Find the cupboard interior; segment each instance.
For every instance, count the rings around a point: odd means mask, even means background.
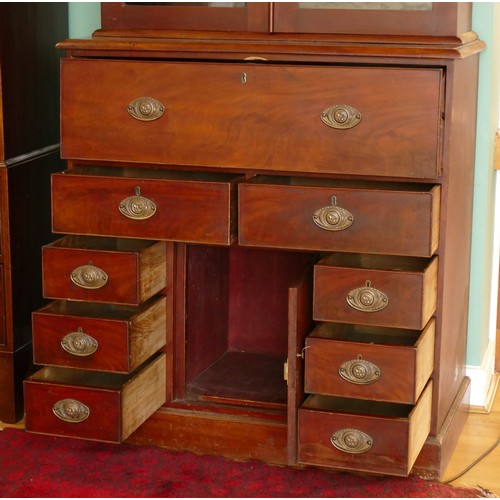
[[[319,258],[318,254],[243,248],[236,245],[229,247],[218,247],[195,245],[186,245],[184,264],[186,268],[184,342],[179,344],[183,345],[185,362],[184,383],[177,396],[186,401],[211,405],[240,406],[285,413],[287,400],[287,384],[284,378],[284,364],[287,358],[288,342],[288,290],[307,272],[312,278],[312,266]]]

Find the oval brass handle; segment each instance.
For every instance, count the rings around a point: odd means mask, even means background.
[[[342,378],[348,382],[360,385],[366,385],[374,383],[380,378],[381,372],[377,366],[369,361],[363,360],[360,353],[355,360],[350,360],[342,363],[339,369],[339,373]]]
[[[373,445],[373,439],[367,434],[357,429],[346,428],[337,431],[331,436],[330,440],[333,446],[342,452],[354,454],[363,453],[371,449]]]
[[[156,212],[157,208],[154,202],[141,195],[141,191],[139,186],[136,186],[135,191],[135,195],[122,200],[119,205],[119,211],[126,217],[135,220],[144,220],[153,216]]]
[[[139,97],[128,104],[127,109],[128,113],[135,119],[142,121],[153,121],[158,119],[165,113],[165,106],[159,101],[151,97]]]
[[[98,289],[104,286],[108,281],[108,275],[101,269],[93,265],[91,261],[89,264],[77,267],[70,274],[71,281],[80,288],[89,289]]]
[[[96,339],[83,332],[82,328],[78,328],[77,332],[71,332],[64,336],[60,343],[63,349],[71,355],[84,357],[89,356],[96,352],[98,348],[98,343]]]
[[[347,210],[341,207],[337,206],[337,200],[336,196],[332,196],[331,205],[318,209],[313,215],[313,220],[316,225],[322,229],[329,231],[340,231],[346,229],[351,226],[354,221],[354,216]]]
[[[351,106],[343,104],[337,104],[329,107],[321,113],[321,120],[328,126],[335,129],[349,129],[354,127],[360,123],[361,119],[361,113],[355,108]]]
[[[90,413],[90,409],[84,404],[77,400],[71,399],[64,399],[60,400],[53,405],[53,413],[60,419],[66,422],[73,423],[79,423],[85,420],[89,417]]]
[[[356,310],[363,312],[376,312],[386,308],[389,302],[387,295],[381,291],[371,287],[371,282],[367,280],[364,287],[357,288],[350,291],[347,296],[346,299],[349,305]]]

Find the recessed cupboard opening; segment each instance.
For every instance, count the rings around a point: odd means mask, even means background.
[[[284,364],[287,358],[288,340],[288,290],[317,258],[315,254],[307,253],[246,249],[234,245],[230,248],[191,245],[186,247],[185,318],[185,400],[211,405],[239,406],[250,407],[273,413],[285,413],[287,401],[287,383],[284,377]]]

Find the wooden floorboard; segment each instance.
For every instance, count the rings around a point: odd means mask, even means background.
[[[490,413],[469,413],[461,436],[442,480],[447,481],[466,469],[477,458],[497,442],[500,437],[500,393],[498,390]],[[464,475],[450,483],[455,486],[463,486],[483,489],[494,494],[494,496],[500,496],[500,444],[493,451]]]

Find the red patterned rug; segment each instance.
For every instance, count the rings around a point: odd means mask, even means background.
[[[199,456],[188,453],[170,452],[160,448],[105,444],[35,435],[16,429],[8,428],[0,432],[0,497],[65,497],[135,497],[280,497],[393,498],[428,497],[451,498],[471,498],[480,496],[477,491],[414,478],[369,477],[311,469],[301,470],[271,466],[258,462],[237,462],[218,457]]]

